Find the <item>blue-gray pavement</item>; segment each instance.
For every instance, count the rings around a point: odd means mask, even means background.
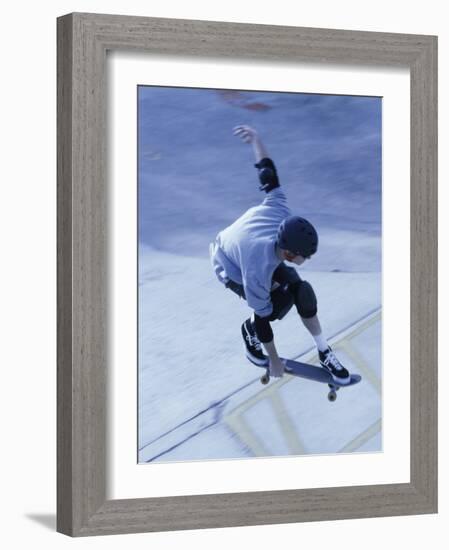
[[[267,441],[267,448],[279,455],[279,415],[274,417],[276,429],[270,432],[270,417],[265,414],[265,397],[259,398],[262,387],[258,380],[263,371],[247,362],[240,334],[240,324],[249,314],[246,303],[220,284],[211,271],[208,259],[190,258],[143,248],[141,252],[139,296],[139,443],[141,461],[154,460],[199,460],[212,456],[216,458],[231,458],[253,456],[253,452],[239,435],[241,430],[228,424],[228,416],[235,408],[252,399],[258,399],[258,405],[242,411],[238,418],[250,423],[251,430]],[[381,402],[376,381],[380,381],[380,323],[376,323],[348,342],[360,357],[355,361],[342,350],[337,353],[352,371],[360,373],[364,379],[361,384],[343,390],[336,403],[329,404],[326,398],[327,388],[323,385],[295,379],[279,393],[298,428],[307,453],[336,452],[380,418]],[[380,307],[381,282],[379,273],[348,273],[308,272],[308,278],[316,290],[319,300],[319,314],[326,336],[334,337]],[[272,323],[278,350],[283,356],[293,358],[312,351],[311,360],[317,361],[313,341],[293,309],[282,321]],[[209,442],[202,449],[200,442]]]
[[[277,167],[281,183],[287,193],[292,210],[316,225],[324,247],[334,233],[350,251],[352,247],[351,236],[367,239],[369,248],[377,241],[377,254],[373,253],[371,263],[356,245],[352,266],[346,259],[343,266],[323,265],[319,268],[379,271],[381,222],[381,98],[283,93],[225,91],[141,86],[139,90],[139,242],[153,248],[187,256],[202,257],[215,234],[247,209],[263,199],[263,193],[259,192],[252,148],[233,135],[232,128],[239,124],[249,124],[257,129]],[[361,265],[357,264],[359,254],[364,255]]]

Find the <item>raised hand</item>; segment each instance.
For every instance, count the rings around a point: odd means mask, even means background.
[[[251,128],[250,126],[244,125],[239,125],[233,128],[233,134],[240,138],[246,143],[253,143],[255,139],[257,139],[258,135],[255,129]]]

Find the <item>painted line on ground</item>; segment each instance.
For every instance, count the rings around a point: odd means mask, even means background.
[[[382,427],[382,421],[380,418],[365,430],[339,450],[338,453],[345,453],[354,452],[380,432]]]

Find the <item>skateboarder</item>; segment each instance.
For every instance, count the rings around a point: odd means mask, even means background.
[[[321,366],[329,371],[335,380],[342,385],[350,382],[350,375],[336,357],[323,335],[317,313],[317,299],[311,284],[301,279],[294,267],[287,266],[285,261],[299,266],[315,254],[318,246],[318,235],[312,224],[302,217],[292,215],[287,205],[287,200],[278,180],[276,168],[257,132],[249,126],[243,125],[234,127],[233,133],[245,142],[251,144],[255,155],[261,191],[265,192],[266,196],[261,204],[248,210],[232,224],[220,231],[211,247],[211,260],[216,275],[220,282],[247,302],[254,314],[241,325],[241,332],[246,348],[246,356],[252,363],[269,366],[271,377],[281,377],[284,372],[284,366],[277,352],[270,322],[283,318],[294,305],[303,323],[314,339],[317,347]],[[262,343],[268,357],[263,352]]]

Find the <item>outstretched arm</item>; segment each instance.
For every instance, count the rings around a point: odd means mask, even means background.
[[[239,137],[246,143],[252,144],[253,149],[256,160],[256,162],[260,162],[264,158],[268,158],[269,156],[267,151],[256,130],[246,125],[241,125],[234,127],[233,134]]]
[[[255,130],[247,125],[242,125],[240,126],[236,126],[233,130],[234,135],[238,136],[246,143],[252,144],[253,149],[256,160],[256,164],[254,166],[258,169],[258,173],[260,182],[260,189],[268,193],[279,186],[279,182],[275,165],[270,157],[263,143]]]

